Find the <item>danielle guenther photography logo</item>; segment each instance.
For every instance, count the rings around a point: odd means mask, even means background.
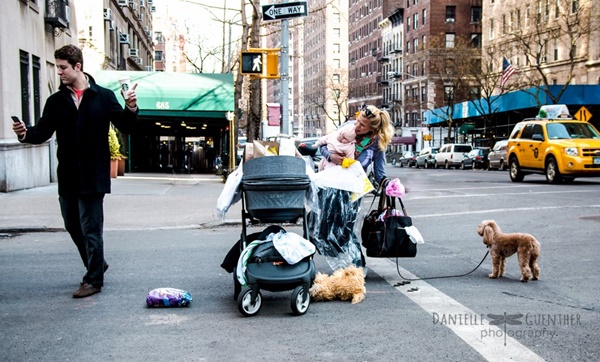
[[[523,314],[519,313],[515,314],[509,314],[505,312],[501,314],[445,314],[433,313],[433,325],[460,326],[470,325],[482,327],[480,337],[481,339],[488,338],[503,338],[505,347],[506,345],[507,336],[516,339],[543,338],[548,338],[552,339],[558,334],[555,327],[576,326],[581,326],[580,314]]]

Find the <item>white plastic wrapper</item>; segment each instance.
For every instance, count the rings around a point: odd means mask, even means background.
[[[292,265],[297,263],[306,257],[312,255],[316,252],[315,246],[308,240],[295,233],[289,233],[282,231],[276,234],[271,234],[273,237],[273,245],[281,255],[285,259],[287,263]]]
[[[241,162],[237,169],[228,176],[224,187],[218,199],[216,208],[215,213],[216,218],[223,221],[228,210],[230,206],[236,203],[241,200],[242,194],[240,187],[243,175],[243,166]]]

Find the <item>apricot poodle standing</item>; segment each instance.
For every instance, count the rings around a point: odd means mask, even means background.
[[[516,253],[521,271],[521,282],[526,282],[529,280],[537,280],[540,275],[540,269],[537,262],[540,255],[541,246],[537,239],[532,235],[525,233],[503,233],[500,228],[494,220],[483,220],[477,227],[478,234],[483,237],[483,243],[488,246],[492,259],[492,273],[488,278],[498,278],[503,276],[505,271],[506,259]]]

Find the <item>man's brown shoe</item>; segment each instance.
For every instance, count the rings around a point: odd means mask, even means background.
[[[94,287],[93,285],[89,284],[83,283],[78,290],[76,290],[73,294],[73,298],[82,298],[90,296],[97,293],[101,292],[101,287]]]

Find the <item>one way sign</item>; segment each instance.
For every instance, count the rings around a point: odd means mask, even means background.
[[[262,6],[263,18],[264,21],[269,21],[278,20],[296,17],[307,16],[308,14],[308,10],[307,1],[300,1],[296,2],[290,2],[278,4],[271,4]]]

